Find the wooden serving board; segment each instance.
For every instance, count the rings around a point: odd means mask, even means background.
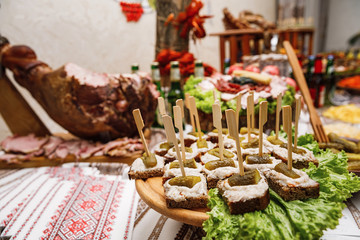
[[[161,177],[156,177],[145,180],[139,179],[135,181],[136,188],[138,193],[142,199],[144,201],[153,209],[158,212],[168,217],[173,219],[187,224],[196,226],[201,227],[204,221],[208,219],[209,216],[205,213],[211,210],[207,208],[192,209],[172,208],[167,208],[166,204],[163,186]]]

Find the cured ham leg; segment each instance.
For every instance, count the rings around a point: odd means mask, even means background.
[[[38,60],[34,51],[30,48],[26,46],[12,46],[5,44],[0,47],[0,52],[1,64],[12,71],[16,80],[21,86],[25,87],[40,104],[53,120],[73,134],[82,138],[106,140],[114,139],[120,137],[131,137],[137,134],[136,126],[132,116],[132,110],[138,108],[142,111],[145,127],[150,127],[153,121],[157,104],[156,98],[160,95],[156,90],[156,86],[152,83],[148,75],[94,73],[71,63],[66,64],[55,71],[45,63]]]

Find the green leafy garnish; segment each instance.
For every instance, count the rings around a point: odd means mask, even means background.
[[[342,215],[342,209],[346,206],[343,202],[355,192],[360,191],[360,179],[355,175],[347,171],[347,161],[346,154],[342,152],[335,154],[328,150],[320,150],[318,144],[310,133],[298,138],[298,145],[307,148],[313,152],[319,161],[318,168],[311,162],[308,169],[303,169],[311,178],[320,184],[320,196],[316,199],[298,200],[286,202],[280,196],[270,189],[270,203],[265,210],[237,215],[230,215],[228,207],[219,194],[217,189],[209,190],[210,200],[208,205],[211,209],[208,220],[203,223],[203,227],[207,234],[205,239],[318,239],[323,235],[323,231],[329,228],[333,229],[337,226]]]

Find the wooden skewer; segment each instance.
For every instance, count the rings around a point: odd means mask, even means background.
[[[236,123],[238,131],[239,131],[240,127],[239,129],[239,115],[241,108],[241,101],[242,95],[241,93],[237,95],[236,98],[236,109],[235,113],[236,119]]]
[[[285,106],[282,108],[283,114],[283,126],[284,130],[287,134],[288,142],[288,169],[291,170],[292,170],[292,126],[291,128],[292,123],[291,110],[291,106]]]
[[[294,148],[297,148],[298,130],[298,123],[300,115],[301,109],[301,96],[296,96],[296,101],[295,118],[295,127],[294,144]]]
[[[176,106],[179,106],[181,110],[181,119],[183,123],[183,126],[185,126],[184,123],[184,116],[185,118],[184,110],[184,106],[183,99],[179,99],[177,100],[176,101]]]
[[[237,151],[237,156],[239,164],[240,175],[242,176],[244,175],[244,171],[243,160],[241,152],[240,141],[238,131],[236,125],[236,114],[234,110],[230,109],[229,109],[225,111],[227,124],[229,131],[229,135],[235,138],[236,145]]]
[[[213,94],[214,102],[215,104],[217,100],[217,96],[216,89],[213,89]]]
[[[218,142],[219,146],[220,160],[223,160],[223,152],[224,146],[223,142],[222,129],[221,116],[222,118],[221,108],[219,104],[218,103],[214,103],[212,106],[213,116],[213,124],[216,129],[217,127],[218,133]]]
[[[192,128],[192,132],[195,132],[196,130],[194,118],[194,114],[192,113],[189,101],[190,94],[189,93],[185,93],[185,105],[188,110],[189,110],[190,120]]]
[[[176,154],[177,154],[177,158],[179,161],[180,166],[183,178],[184,177],[186,176],[180,152],[179,147],[175,133],[175,132],[171,117],[167,115],[163,115],[162,117],[163,119],[165,131],[169,142],[172,142],[175,148]]]
[[[255,127],[255,119],[254,104],[254,91],[250,91],[251,99],[250,107],[251,111],[250,110],[251,114],[251,129],[254,129]]]
[[[183,99],[180,99],[176,100],[176,106],[179,106],[181,110],[181,117],[183,120],[184,116],[184,108]]]
[[[199,119],[198,112],[196,106],[195,98],[192,96],[190,96],[189,99],[190,107],[192,110],[192,112],[194,115],[197,129],[199,141],[201,142],[202,140],[200,124]]]
[[[264,101],[260,103],[259,120],[259,156],[262,156],[263,154],[263,125],[266,123],[267,119],[267,112],[268,106],[267,108],[268,102],[266,101]]]
[[[158,97],[158,103],[159,111],[161,115],[161,116],[167,113],[166,112],[166,111],[164,99],[163,97]]]
[[[151,156],[147,143],[142,130],[144,126],[144,123],[139,109],[135,109],[134,111],[133,109],[133,116],[139,133],[140,137],[145,149],[145,151],[148,157],[150,158]]]
[[[185,176],[185,173],[183,163],[186,159],[185,150],[184,138],[183,129],[183,120],[181,108],[180,106],[174,106],[173,108],[174,116],[174,120],[175,126],[179,131],[180,143],[181,149],[181,153],[182,155],[180,160],[179,158],[180,168],[181,166],[182,175]]]
[[[277,101],[276,114],[276,125],[275,127],[276,139],[278,139],[279,133],[280,117],[281,108],[282,100],[282,93],[279,93],[277,97]]]
[[[248,142],[250,142],[251,136],[251,95],[248,95],[247,100],[247,122],[248,138]]]

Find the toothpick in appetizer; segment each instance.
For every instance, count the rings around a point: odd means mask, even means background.
[[[248,138],[248,142],[252,141],[251,140],[252,124],[252,107],[250,106],[253,106],[253,102],[251,101],[252,99],[252,95],[249,94],[247,98],[247,126]]]
[[[214,103],[212,106],[213,116],[213,124],[216,129],[217,129],[218,133],[218,141],[220,157],[220,161],[224,159],[223,154],[224,146],[223,142],[223,138],[221,118],[222,117],[221,108],[219,104],[218,103]]]
[[[264,101],[260,103],[259,120],[259,156],[262,157],[263,155],[263,127],[267,120],[267,108],[268,102],[266,101]]]
[[[144,126],[144,123],[139,109],[135,109],[133,112],[134,119],[140,136],[142,142],[144,146],[145,152],[141,158],[137,158],[132,164],[128,174],[130,179],[145,179],[150,177],[163,176],[164,172],[164,163],[162,158],[150,152],[145,138],[142,130]]]
[[[164,98],[162,97],[158,97],[158,103],[159,111],[161,115],[161,116],[166,114],[166,110]]]
[[[185,93],[185,105],[186,107],[189,111],[190,120],[192,128],[192,132],[196,132],[196,130],[194,118],[194,114],[192,112],[190,105],[189,99],[190,95],[189,93]]]
[[[171,117],[167,115],[163,115],[163,119],[165,131],[169,142],[171,142],[174,146],[180,166],[183,178],[184,177],[186,176],[185,173],[183,163],[183,159],[180,153],[180,151],[174,128]],[[179,116],[175,121],[178,127],[180,125],[178,124],[180,121],[181,129],[182,131],[181,111],[180,107],[176,106],[173,106],[174,110],[177,110],[178,117],[179,115],[180,113],[180,119]],[[185,148],[182,144],[181,147],[181,148],[185,151]],[[185,152],[184,151],[184,155],[185,155]]]
[[[279,135],[279,130],[280,120],[280,116],[282,100],[282,93],[279,93],[277,97],[276,115],[276,123],[275,127],[276,139],[278,139]]]
[[[291,115],[292,111],[290,106],[285,106],[282,108],[283,118],[283,128],[287,135],[288,140],[287,147],[287,154],[288,152],[287,161],[287,165],[283,162],[276,165],[272,170],[264,171],[264,175],[266,176],[269,186],[286,201],[301,200],[311,198],[315,198],[319,197],[319,183],[311,179],[304,171],[292,168],[293,156],[293,152],[297,149],[292,147],[292,138]],[[279,146],[277,150],[281,150],[282,146]]]
[[[202,133],[201,129],[200,124],[198,113],[196,106],[196,102],[194,97],[192,96],[190,96],[189,99],[190,106],[192,110],[193,115],[194,114],[196,126],[198,134],[198,138],[197,144],[198,148],[203,148],[207,147],[207,143],[205,139],[202,138]]]
[[[283,128],[284,130],[287,134],[288,142],[287,146],[288,154],[288,169],[291,170],[292,170],[292,123],[291,110],[291,106],[285,106],[282,108],[283,114]]]
[[[242,106],[241,108],[241,103],[242,93],[239,93],[236,97],[236,112],[235,110],[236,118],[236,123],[238,131],[239,131],[240,127],[239,126],[239,118],[240,118],[239,114],[241,110]]]
[[[251,100],[250,104],[251,120],[251,129],[255,129],[255,118],[254,103],[254,91],[249,91],[250,97],[251,95],[250,102]]]
[[[268,136],[267,139],[271,144],[275,145],[279,145],[283,144],[283,141],[279,139],[279,133],[280,117],[280,113],[282,108],[281,103],[282,105],[282,95],[280,92],[277,97],[276,117],[275,134],[275,136]]]
[[[179,176],[168,179],[163,184],[166,203],[168,208],[199,208],[206,207],[208,199],[207,190],[207,186],[205,177],[199,173],[196,175],[188,175],[186,176],[179,149],[171,117],[164,114],[163,118],[164,126],[169,139],[174,145],[177,153],[178,159],[182,169],[182,176]],[[178,119],[176,121],[178,126],[182,128],[182,121]],[[176,111],[181,115],[181,110],[179,106],[175,106]]]
[[[244,169],[243,160],[241,152],[240,141],[239,137],[238,130],[236,122],[237,116],[234,110],[230,109],[229,109],[225,111],[227,124],[229,131],[229,135],[234,138],[236,143],[237,155],[239,166],[239,171],[241,176],[245,175],[244,174]]]
[[[295,124],[294,129],[295,127],[294,143],[294,147],[295,149],[297,148],[298,132],[298,125],[301,109],[301,96],[296,96],[295,99],[296,103],[295,114]]]

